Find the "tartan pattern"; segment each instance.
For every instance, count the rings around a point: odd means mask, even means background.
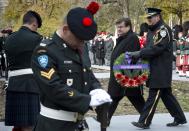
[[[6,96],[6,100],[5,117],[5,125],[10,126],[22,126],[20,127],[27,126],[34,126],[37,120],[38,115],[40,111],[40,107],[39,96],[38,94],[30,93],[14,92],[8,91]]]

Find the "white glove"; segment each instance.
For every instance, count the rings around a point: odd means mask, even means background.
[[[107,93],[105,90],[101,89],[95,89],[89,92],[91,93],[88,94],[92,95],[97,94],[104,94],[102,93],[107,94]],[[109,95],[109,94],[108,93],[108,95]]]
[[[94,89],[96,90],[92,90],[90,93],[91,96],[95,95],[99,95],[99,101],[103,100],[101,101],[106,100],[107,100],[107,101],[111,99],[110,95],[104,90],[102,89]]]
[[[90,106],[94,107],[97,106],[101,105],[108,102],[112,102],[112,99],[111,99],[109,94],[104,90],[100,89],[96,89],[90,92],[91,98]]]

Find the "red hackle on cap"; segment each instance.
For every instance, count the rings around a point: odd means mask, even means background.
[[[92,21],[91,18],[87,17],[86,17],[84,18],[83,19],[83,25],[86,26],[91,26],[92,25]]]
[[[98,3],[93,1],[94,2],[92,2],[88,5],[86,9],[93,15],[97,13],[96,12],[99,10],[99,6],[100,7]]]

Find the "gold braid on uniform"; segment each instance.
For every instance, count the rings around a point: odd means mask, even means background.
[[[160,93],[160,90],[157,91],[159,92],[157,92],[155,100],[151,109],[146,119],[145,120],[144,124],[146,124],[148,119],[152,112],[156,103]]]

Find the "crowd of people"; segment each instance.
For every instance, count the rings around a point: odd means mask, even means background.
[[[154,114],[158,104],[159,99],[161,98],[166,108],[173,118],[173,122],[167,124],[168,127],[176,126],[187,123],[185,116],[181,107],[177,100],[173,95],[171,86],[172,78],[172,63],[174,59],[173,54],[173,42],[172,31],[168,25],[163,21],[161,12],[162,10],[155,8],[147,8],[146,12],[147,23],[141,24],[139,36],[133,30],[130,18],[120,18],[115,24],[118,36],[115,43],[111,33],[97,33],[97,24],[94,17],[100,6],[95,2],[91,2],[87,8],[77,7],[70,9],[68,13],[58,28],[53,35],[51,39],[44,38],[37,31],[42,25],[42,20],[40,15],[34,11],[29,11],[24,14],[22,25],[19,30],[10,35],[6,38],[7,31],[1,31],[1,40],[2,50],[5,52],[8,63],[8,86],[6,90],[5,121],[5,126],[13,126],[13,131],[84,131],[89,128],[85,119],[85,115],[88,110],[97,108],[107,103],[109,104],[107,114],[107,125],[110,125],[111,119],[121,99],[126,96],[138,112],[140,116],[137,122],[132,122],[133,125],[139,128],[146,129],[150,128]],[[118,82],[114,73],[114,64],[116,60],[121,54],[126,52],[133,61],[141,59],[148,60],[149,66],[149,78],[146,85],[149,89],[149,95],[146,101],[144,98],[143,93],[144,84],[134,88],[126,88]],[[91,68],[91,60],[93,64],[110,66],[110,77],[108,85],[108,93],[103,89],[100,83],[95,76]],[[180,39],[181,34],[175,26],[175,39],[178,39],[177,49],[181,49],[176,54],[177,59],[181,60],[182,53],[181,46],[185,54],[188,58],[188,53],[186,41],[188,42],[188,21],[183,26],[183,37]],[[177,71],[183,70],[187,75],[186,66],[177,63]]]
[[[110,64],[110,59],[114,46],[113,35],[109,33],[103,32],[101,32],[97,34],[95,38],[87,43],[89,51],[89,56],[92,64],[95,65],[104,65],[109,66]]]

